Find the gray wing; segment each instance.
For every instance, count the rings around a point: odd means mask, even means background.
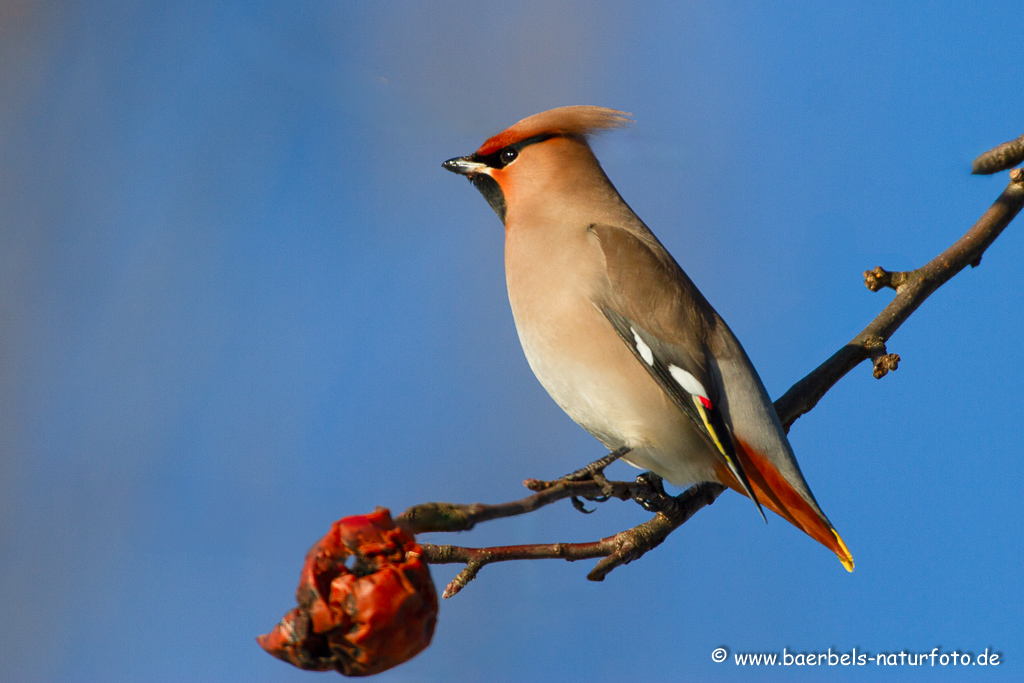
[[[737,455],[730,431],[719,408],[719,386],[709,370],[707,359],[708,342],[719,322],[714,311],[671,256],[649,231],[643,233],[604,224],[594,224],[589,229],[597,238],[605,257],[609,286],[597,305],[638,361],[708,441],[757,507],[763,518],[764,514]]]

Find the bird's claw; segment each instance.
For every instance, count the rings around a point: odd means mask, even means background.
[[[578,511],[584,514],[591,514],[596,510],[592,509],[588,510],[580,499],[580,498],[576,496],[571,496],[571,502],[574,508]],[[602,502],[601,500],[596,502]]]
[[[609,465],[629,452],[629,448],[624,447],[614,451],[582,468],[555,480],[547,481],[532,479],[524,480],[524,485],[531,490],[537,492],[543,491],[556,485],[591,480],[600,486],[601,494],[571,496],[571,503],[575,509],[585,514],[590,514],[594,510],[588,510],[580,498],[597,503],[604,502],[615,496],[615,486],[604,476],[604,469]]]
[[[531,490],[540,492],[564,482],[577,482],[591,480],[599,484],[602,490],[601,496],[585,497],[596,502],[602,502],[614,496],[614,487],[603,474],[605,468],[629,452],[629,448],[623,447],[591,463],[586,466],[557,479],[548,481],[533,479],[524,480],[524,485]],[[582,504],[576,508],[581,509]]]
[[[601,484],[606,493],[608,489],[607,479],[604,478],[603,471],[611,464],[629,452],[630,448],[622,447],[595,461],[582,468],[560,478],[566,481],[583,481],[591,479]]]
[[[666,493],[663,483],[663,479],[658,475],[651,472],[645,472],[637,476],[635,481],[639,485],[634,491],[633,500],[649,512],[657,513],[665,511],[672,503],[674,499]]]
[[[571,500],[574,508],[579,511],[585,514],[589,514],[595,511],[586,509],[583,503],[580,499],[581,497],[589,501],[597,503],[601,503],[606,501],[613,497],[614,491],[614,487],[607,479],[599,469],[591,473],[591,479],[601,486],[602,492],[600,495],[594,495],[572,496]],[[563,481],[567,479],[563,477]]]

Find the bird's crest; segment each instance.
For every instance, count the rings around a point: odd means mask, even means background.
[[[631,123],[631,114],[607,108],[594,106],[577,105],[557,108],[542,112],[523,119],[500,133],[486,140],[476,153],[480,156],[486,156],[514,143],[540,135],[552,134],[585,136],[605,130],[623,127]]]

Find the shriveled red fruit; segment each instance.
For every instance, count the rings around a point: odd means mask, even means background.
[[[422,550],[413,537],[395,525],[387,509],[378,507],[373,513],[343,518],[333,524],[330,531],[311,548],[306,557],[296,595],[298,607],[291,609],[271,632],[257,638],[258,644],[271,654],[302,669],[325,671],[333,669],[347,676],[360,676],[376,674],[409,660],[428,646],[433,635],[438,607],[437,595],[426,563],[421,560]]]

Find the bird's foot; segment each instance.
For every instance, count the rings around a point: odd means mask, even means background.
[[[524,482],[527,488],[536,491],[541,491],[559,484],[567,482],[576,482],[590,480],[597,482],[601,485],[605,495],[610,495],[610,485],[603,474],[605,468],[628,453],[631,449],[627,447],[622,447],[595,461],[582,468],[554,480],[547,481],[545,480],[529,479]]]
[[[668,511],[678,505],[676,498],[667,494],[664,488],[662,477],[650,471],[641,474],[636,477],[636,486],[633,493],[633,500],[646,510],[650,512],[659,513]]]
[[[581,496],[587,500],[594,502],[604,502],[613,496],[614,488],[604,475],[605,468],[629,452],[629,447],[622,447],[595,461],[584,467],[555,480],[547,481],[532,479],[527,480],[524,484],[533,491],[541,491],[563,483],[592,480],[600,486],[602,491],[601,495]],[[587,510],[578,496],[572,496],[571,501],[575,509],[585,513],[589,513],[593,510]]]

